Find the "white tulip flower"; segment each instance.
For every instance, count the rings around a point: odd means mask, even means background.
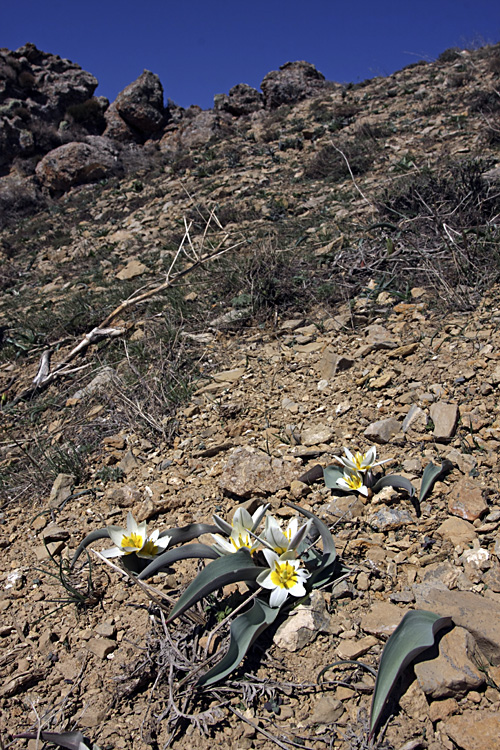
[[[214,514],[213,519],[215,523],[223,533],[230,535],[234,530],[239,529],[249,530],[255,532],[270,504],[266,504],[259,507],[255,513],[252,516],[245,508],[239,507],[234,514],[233,519],[231,524]]]
[[[304,568],[300,568],[301,560],[293,559],[291,553],[286,553],[280,557],[273,551],[264,548],[263,553],[266,558],[269,568],[262,572],[257,578],[257,583],[262,587],[271,590],[269,602],[271,607],[280,607],[286,600],[289,595],[301,597],[307,594],[304,584],[310,575]]]
[[[112,526],[108,527],[108,533],[115,547],[106,550],[101,554],[107,558],[117,557],[134,553],[139,557],[147,559],[152,559],[161,551],[165,549],[170,541],[170,537],[166,536],[159,538],[159,531],[155,530],[148,537],[146,531],[147,522],[143,521],[139,525],[136,521],[130,511],[127,516],[127,528]]]
[[[299,523],[297,517],[290,519],[284,532],[278,522],[273,516],[267,516],[264,531],[262,537],[266,541],[279,556],[289,551],[295,551],[304,538],[310,528],[312,521],[305,522],[299,529]]]
[[[356,491],[367,497],[369,492],[368,487],[365,486],[363,482],[363,477],[361,473],[357,471],[348,471],[350,472],[345,472],[343,477],[337,479],[336,484],[341,490],[348,491]]]
[[[251,554],[260,546],[259,540],[254,538],[244,527],[239,527],[234,529],[229,537],[225,538],[217,534],[212,534],[215,544],[212,545],[216,552],[220,555],[232,554],[242,548],[247,548]]]
[[[386,459],[382,461],[376,461],[376,446],[372,446],[366,453],[357,452],[353,454],[348,448],[344,447],[343,449],[347,457],[342,457],[334,456],[335,459],[347,469],[354,472],[365,472],[392,459]]]

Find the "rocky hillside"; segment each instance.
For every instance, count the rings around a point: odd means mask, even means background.
[[[0,50],[0,400],[0,516],[5,572],[0,578],[1,747],[41,747],[36,739],[11,741],[16,732],[81,730],[101,748],[233,747],[367,748],[372,673],[352,663],[337,664],[317,683],[322,668],[346,658],[377,668],[384,642],[408,609],[422,608],[452,617],[454,624],[428,657],[406,673],[374,746],[391,750],[490,750],[500,733],[500,615],[499,386],[500,47],[445,51],[435,63],[417,63],[391,76],[348,86],[328,81],[309,62],[288,63],[264,77],[260,92],[242,83],[215,97],[213,110],[183,109],[167,101],[159,78],[147,70],[111,103],[93,96],[98,80],[77,65],[27,45],[16,51]],[[176,599],[195,569],[186,562],[158,575],[142,590],[94,557],[73,574],[64,563],[86,533],[103,526],[124,524],[128,512],[160,529],[230,516],[236,505],[269,502],[278,517],[290,517],[289,500],[315,512],[334,530],[338,553],[352,572],[332,590],[321,592],[295,617],[258,641],[241,669],[217,690],[193,691],[195,668],[209,655],[206,632],[231,611],[234,587],[209,601],[199,623],[165,627],[166,596]],[[330,465],[343,446],[364,451],[371,445],[419,490],[424,466],[448,461],[447,471],[420,506],[390,487],[371,497],[330,491],[314,467]],[[224,650],[228,637],[223,629],[214,644]]]

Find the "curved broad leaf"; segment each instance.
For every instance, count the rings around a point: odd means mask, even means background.
[[[311,512],[304,509],[288,501],[288,505],[306,517],[311,519],[321,537],[323,545],[323,553],[321,563],[317,566],[315,566],[307,583],[307,588],[317,588],[326,584],[337,578],[338,566],[337,556],[334,539],[327,525]]]
[[[100,539],[110,538],[109,533],[107,528],[95,530],[87,535],[77,548],[75,552],[71,562],[70,567],[73,567],[81,554],[86,548],[91,543]]]
[[[212,524],[198,523],[194,523],[183,527],[177,527],[164,531],[159,534],[159,538],[162,538],[166,536],[170,537],[169,545],[172,546],[176,544],[188,542],[195,538],[207,533],[219,533],[220,529],[216,526]]]
[[[372,737],[376,728],[385,704],[393,688],[398,677],[405,667],[422,652],[434,645],[436,633],[440,630],[451,625],[453,620],[449,617],[441,617],[431,612],[422,610],[415,610],[407,613],[386,643],[381,658],[375,685],[372,701],[370,721],[370,737]]]
[[[336,557],[336,551],[333,537],[327,525],[314,514],[291,502],[286,503],[295,510],[306,517],[312,519],[322,539],[323,545],[323,552]]]
[[[178,617],[190,607],[210,593],[226,585],[240,581],[255,581],[259,574],[268,569],[254,565],[248,549],[241,549],[236,552],[220,557],[207,565],[196,577],[182,594],[167,620],[169,622]]]
[[[332,464],[328,466],[323,469],[323,475],[326,487],[333,489],[339,489],[337,485],[337,480],[344,476],[344,471],[338,466]]]
[[[40,739],[45,742],[49,742],[69,750],[90,750],[90,747],[85,743],[85,739],[81,732],[77,731],[60,733],[44,731],[42,730],[39,735],[35,733],[25,732],[14,735],[14,738]],[[92,745],[92,750],[99,750],[96,744]]]
[[[249,611],[239,616],[231,623],[230,632],[231,639],[229,649],[221,661],[200,678],[197,686],[206,686],[211,685],[227,676],[238,666],[257,637],[271,624],[275,621],[280,611],[279,607],[273,608],[260,599],[256,599]]]
[[[407,478],[399,475],[390,475],[383,477],[376,482],[372,488],[374,494],[384,487],[388,486],[399,489],[405,489],[409,493],[410,497],[414,496],[416,492],[415,488]]]
[[[217,559],[219,556],[211,546],[199,543],[188,544],[180,548],[168,550],[154,558],[142,571],[137,578],[142,580],[152,576],[162,569],[167,567],[173,563],[183,559],[200,558],[204,558]]]
[[[420,494],[420,502],[423,502],[431,490],[434,484],[438,479],[441,476],[452,468],[453,466],[452,462],[448,460],[444,460],[439,468],[431,462],[428,463],[424,470],[421,483]]]

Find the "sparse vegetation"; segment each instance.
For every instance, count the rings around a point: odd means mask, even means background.
[[[343,86],[333,84],[294,104],[235,117],[220,110],[208,141],[196,138],[197,109],[171,108],[168,125],[144,143],[120,143],[120,172],[52,198],[28,181],[40,153],[18,154],[0,188],[0,424],[0,543],[5,559],[2,600],[0,716],[25,727],[30,721],[44,741],[84,721],[100,748],[206,748],[216,743],[247,748],[252,744],[368,750],[369,699],[383,648],[383,630],[370,631],[363,619],[381,599],[403,608],[416,606],[413,586],[445,575],[452,597],[466,592],[493,610],[498,600],[497,508],[498,458],[496,415],[500,201],[498,187],[498,46],[475,51],[446,50],[436,63],[416,63],[389,77]],[[267,499],[280,517],[295,499],[327,525],[352,573],[318,598],[316,640],[293,652],[265,632],[221,685],[194,690],[199,677],[219,663],[230,640],[229,622],[250,611],[235,609],[255,594],[240,583],[220,587],[170,623],[171,608],[199,573],[198,561],[171,559],[149,583],[132,576],[126,583],[92,554],[92,581],[69,566],[70,549],[96,528],[121,528],[129,509],[136,518],[176,533],[205,522],[213,511],[230,521],[235,504]],[[398,484],[368,486],[362,477],[343,476],[352,496],[333,493],[316,480],[348,432],[366,442],[369,428],[390,418]],[[417,709],[410,692],[403,695],[402,712],[370,743],[381,750],[434,742],[437,724],[420,695]],[[28,107],[20,98],[7,106],[45,149],[103,126],[95,99],[69,107],[64,132],[45,120],[31,129]],[[462,692],[451,720],[497,711],[498,687],[484,663],[485,679],[472,699]],[[447,522],[463,523],[463,502],[479,504],[465,526],[472,542],[447,536]],[[270,463],[269,476],[252,464],[258,483],[239,485],[247,470],[234,462],[241,456]],[[454,466],[428,503],[429,477],[447,459]],[[356,650],[360,640],[368,648],[362,662],[336,661],[343,648]],[[450,407],[457,421],[444,438],[438,406]],[[422,516],[402,490],[417,486]],[[378,708],[393,688],[388,679],[378,691]],[[59,475],[66,476],[65,492],[55,500]],[[251,565],[264,566],[261,549]],[[444,739],[449,716],[438,725]]]

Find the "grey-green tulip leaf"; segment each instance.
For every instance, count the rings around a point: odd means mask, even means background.
[[[335,559],[336,555],[335,545],[333,537],[329,529],[324,522],[323,522],[314,514],[289,501],[287,505],[306,517],[312,519],[322,539],[324,555]],[[328,561],[331,562],[332,558]]]
[[[316,566],[307,582],[308,588],[318,588],[330,582],[337,577],[338,567],[338,562],[334,539],[327,525],[311,512],[304,509],[288,501],[288,505],[306,517],[311,519],[321,537],[323,545],[323,553],[320,565]]]
[[[383,477],[376,482],[372,488],[374,494],[384,487],[388,486],[399,489],[405,489],[409,493],[410,497],[414,496],[416,492],[415,488],[407,478],[399,475],[390,475]]]
[[[407,665],[421,653],[434,645],[436,635],[438,631],[451,625],[452,621],[450,617],[441,617],[431,612],[422,610],[415,610],[407,613],[388,640],[382,653],[372,700],[370,723],[370,737],[372,736],[378,724],[382,711],[398,677]]]
[[[217,559],[219,556],[211,546],[199,543],[192,543],[179,548],[168,550],[154,558],[142,571],[138,577],[142,580],[150,577],[173,563],[183,559],[202,558]]]
[[[107,528],[95,530],[86,536],[80,544],[76,550],[72,559],[71,564],[72,568],[81,554],[86,548],[89,545],[93,542],[101,539],[110,538],[109,533]]]
[[[406,490],[411,497],[413,497],[416,491],[410,480],[405,477],[402,477],[398,474],[390,474],[388,476],[378,480],[373,486],[373,492],[377,492],[383,488],[381,487],[393,487],[399,490]]]
[[[240,581],[252,582],[267,568],[255,566],[248,550],[243,548],[234,553],[229,554],[212,561],[201,571],[182,594],[170,615],[167,623],[178,617],[190,607],[212,592],[226,585]]]
[[[439,468],[431,462],[428,463],[424,470],[421,483],[420,496],[420,502],[422,502],[428,495],[437,479],[452,468],[453,466],[452,462],[448,460],[444,460]]]
[[[169,535],[170,539],[169,546],[173,546],[176,544],[188,542],[195,538],[207,533],[219,533],[220,529],[216,526],[212,524],[198,523],[194,523],[183,527],[178,527],[165,530],[159,534],[159,539]]]
[[[344,476],[344,472],[341,468],[337,466],[332,464],[324,468],[323,475],[326,487],[330,489],[339,489],[337,486],[337,480]]]
[[[230,630],[231,639],[229,649],[221,661],[200,678],[198,686],[209,686],[219,681],[236,669],[258,636],[270,625],[275,621],[280,611],[279,607],[273,608],[260,599],[256,599],[251,609],[233,620]]]
[[[39,735],[35,733],[25,732],[14,735],[15,738],[37,739],[38,738],[45,742],[49,742],[63,748],[70,750],[90,750],[92,749],[85,743],[85,739],[80,731],[67,732],[61,733],[44,731],[42,730]],[[100,750],[98,746],[93,743],[92,750]]]

